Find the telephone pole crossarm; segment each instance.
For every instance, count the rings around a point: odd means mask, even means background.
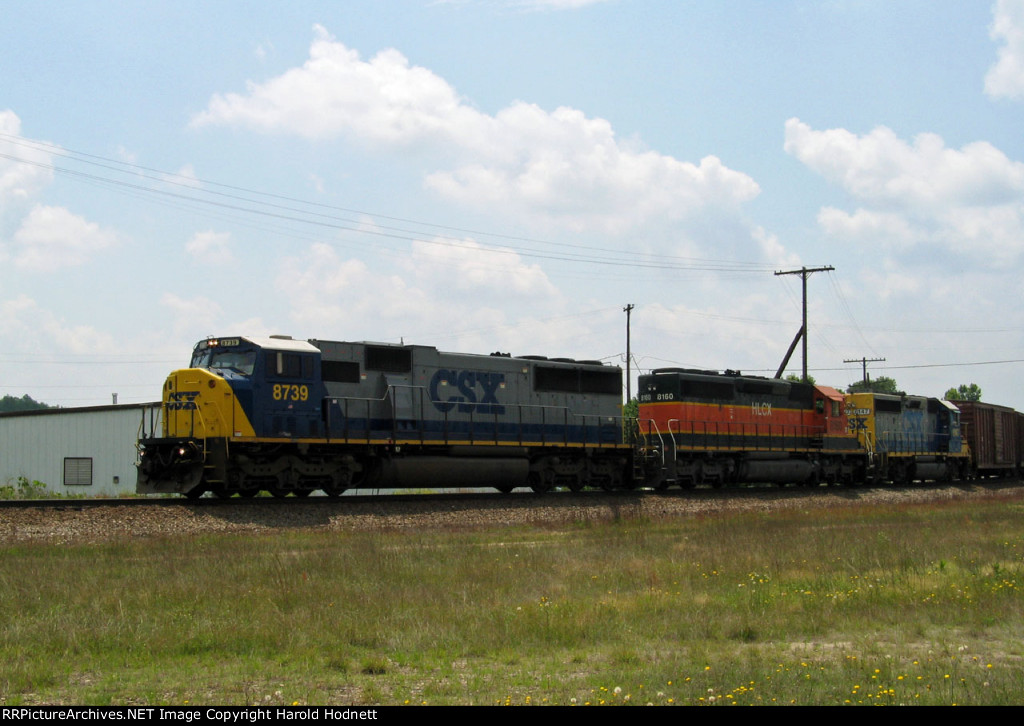
[[[885,362],[886,358],[881,358],[867,359],[865,356],[860,359],[844,359],[844,363],[862,363],[862,379],[864,383],[868,383],[869,380],[867,372],[867,364],[871,362]]]

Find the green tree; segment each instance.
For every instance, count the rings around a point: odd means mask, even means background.
[[[891,378],[883,376],[879,376],[872,380],[855,382],[847,387],[847,393],[866,393],[866,392],[897,395],[905,395],[904,391],[899,390],[898,386],[895,380]]]
[[[980,401],[982,397],[982,391],[980,387],[974,383],[962,384],[956,388],[950,388],[944,395],[944,399],[949,400],[974,401]]]
[[[794,382],[802,382],[802,375],[794,374],[788,374],[783,380]],[[816,385],[816,379],[812,376],[808,374],[808,383],[812,385]]]
[[[50,405],[36,401],[26,394],[19,398],[8,395],[3,396],[0,400],[0,413],[26,411],[53,408]]]

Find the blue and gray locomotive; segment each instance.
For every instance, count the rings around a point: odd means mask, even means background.
[[[541,493],[556,486],[618,488],[629,484],[631,450],[622,440],[622,369],[593,361],[447,353],[425,346],[238,336],[207,339],[196,344],[189,367],[170,373],[163,388],[163,419],[159,431],[144,432],[140,440],[138,492],[253,496],[260,491],[304,497],[317,489],[335,497],[347,489],[490,486],[505,492],[526,485]]]

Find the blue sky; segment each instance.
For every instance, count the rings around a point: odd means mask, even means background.
[[[877,358],[871,374],[892,376],[908,392],[938,396],[951,386],[976,381],[989,401],[1024,408],[1016,378],[1024,368],[1024,310],[1020,306],[1024,218],[1024,0],[775,0],[450,0],[298,2],[8,2],[0,29],[0,392],[68,406],[156,400],[166,372],[187,362],[193,343],[207,335],[288,334],[303,338],[421,343],[445,349],[625,361],[625,304],[632,304],[632,349],[636,368],[684,366],[772,375],[800,325],[800,278],[773,272],[829,265],[836,270],[809,277],[809,368],[819,382],[842,387],[861,377],[861,367],[844,359]]]

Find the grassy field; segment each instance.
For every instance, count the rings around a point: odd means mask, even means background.
[[[774,704],[1021,704],[1024,700],[1024,499],[892,508],[853,506],[839,509],[715,515],[698,518],[446,532],[286,533],[135,540],[103,544],[4,546],[0,568],[0,698],[3,705],[48,704],[450,704],[705,705]]]

